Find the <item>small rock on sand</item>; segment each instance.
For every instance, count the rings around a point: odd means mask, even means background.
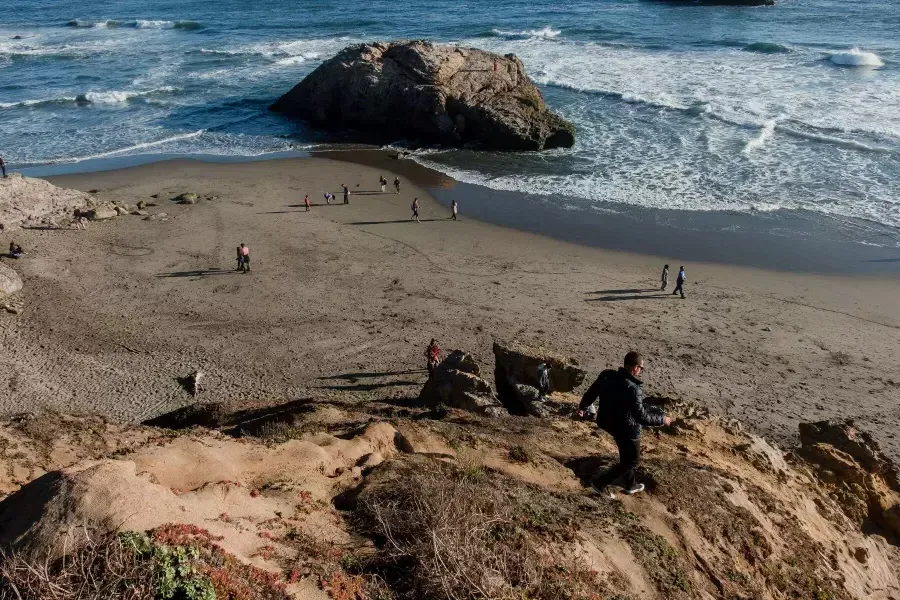
[[[23,285],[22,281],[18,274],[13,270],[5,265],[0,264],[0,299],[4,298],[13,294],[22,289]]]

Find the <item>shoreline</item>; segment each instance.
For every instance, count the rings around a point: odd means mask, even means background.
[[[318,157],[401,173],[426,188],[437,202],[447,207],[454,198],[459,202],[461,217],[593,248],[630,253],[656,258],[676,255],[679,263],[730,265],[791,273],[883,276],[900,274],[900,233],[878,224],[835,219],[827,215],[785,210],[766,213],[666,210],[623,205],[596,213],[568,211],[555,199],[515,192],[494,190],[483,186],[458,181],[413,159],[395,159],[396,152],[374,148],[351,147],[281,152],[256,156],[176,155],[140,155],[104,158],[24,169],[23,174],[49,179],[93,173],[104,173],[165,162],[186,160],[214,164],[238,164]],[[874,239],[889,237],[898,247],[880,246],[855,240],[852,236],[865,230]]]

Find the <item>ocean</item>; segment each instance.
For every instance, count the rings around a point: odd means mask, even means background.
[[[266,106],[346,45],[371,40],[423,38],[518,55],[552,107],[577,124],[577,144],[570,150],[517,154],[417,148],[413,159],[466,183],[519,193],[573,214],[611,214],[636,207],[663,210],[772,214],[793,211],[847,224],[860,243],[900,247],[900,3],[888,0],[781,0],[776,7],[729,8],[645,0],[573,0],[561,4],[526,0],[480,2],[413,0],[400,5],[382,0],[309,1],[101,0],[94,2],[18,0],[0,18],[0,151],[12,168],[32,168],[133,155],[172,154],[262,157],[290,151],[340,147],[341,139],[269,112]],[[391,146],[410,147],[399,138]]]

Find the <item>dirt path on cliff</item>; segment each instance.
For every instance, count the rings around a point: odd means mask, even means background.
[[[55,179],[58,185],[100,190],[99,198],[134,203],[157,193],[190,191],[217,198],[183,206],[164,200],[149,212],[169,214],[166,220],[129,216],[91,225],[87,231],[25,231],[15,237],[30,251],[27,259],[16,264],[25,281],[20,315],[0,314],[0,411],[11,413],[43,407],[68,412],[96,412],[120,420],[142,420],[193,401],[177,380],[200,368],[206,374],[200,400],[278,403],[297,398],[370,400],[413,397],[425,379],[423,349],[432,336],[446,349],[463,348],[473,353],[490,373],[492,339],[503,338],[541,344],[573,355],[593,373],[618,362],[626,350],[636,348],[648,355],[646,382],[651,393],[700,401],[742,420],[777,440],[791,441],[799,421],[854,417],[896,458],[900,449],[894,426],[900,417],[900,283],[882,279],[797,275],[706,265],[690,265],[687,301],[654,290],[663,260],[677,271],[678,257],[663,259],[589,249],[467,220],[463,203],[460,222],[446,220],[450,212],[404,178],[402,194],[379,193],[379,174],[392,181],[394,173],[315,157],[228,165],[181,161]],[[243,242],[252,249],[252,274],[234,273],[234,247]],[[353,191],[350,205],[324,203],[323,192],[339,193],[342,182]],[[411,222],[409,207],[414,195],[423,200],[422,223]],[[301,205],[307,192],[314,205],[308,214]]]

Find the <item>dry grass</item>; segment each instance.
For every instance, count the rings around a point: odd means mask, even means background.
[[[154,600],[154,567],[150,562],[143,560],[135,553],[123,546],[116,534],[93,535],[86,531],[76,548],[61,558],[55,558],[48,552],[40,556],[29,556],[14,553],[0,555],[0,600]]]
[[[435,460],[404,460],[392,462],[378,481],[360,496],[357,511],[357,524],[377,541],[379,552],[367,567],[385,578],[397,598],[438,599],[520,599],[551,600],[600,598],[603,585],[594,574],[578,566],[574,558],[563,555],[560,542],[572,542],[576,531],[574,508],[562,498],[490,471],[461,468]]]

